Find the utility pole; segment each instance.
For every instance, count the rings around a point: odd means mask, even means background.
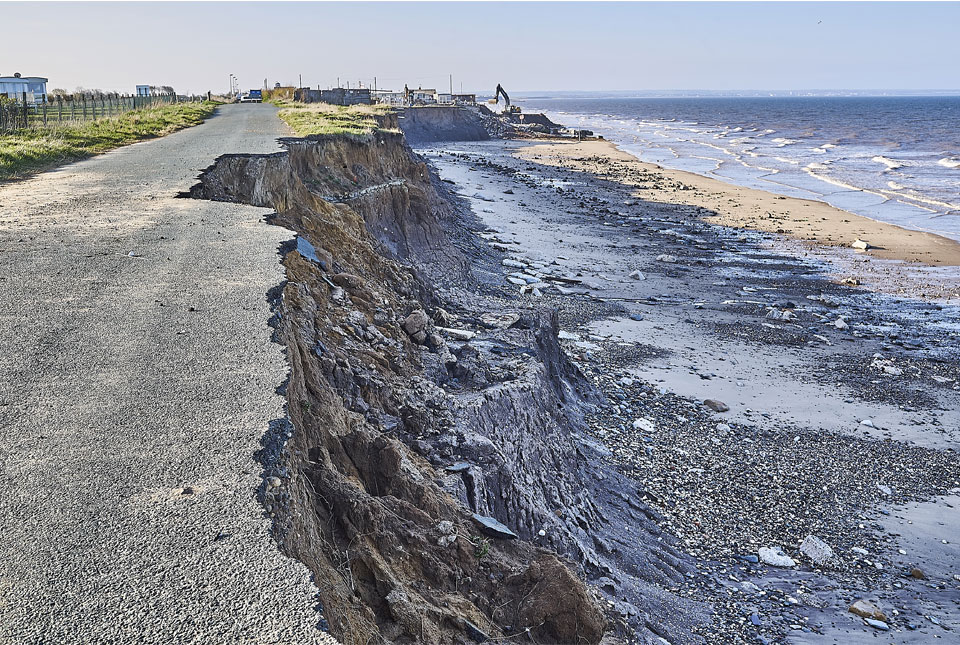
[[[302,88],[302,74],[300,74],[299,77],[299,83],[298,88]]]
[[[450,74],[449,77],[449,85],[450,89],[451,99],[452,101],[453,89],[452,78],[452,74]]]
[[[378,77],[374,76],[373,88],[375,92],[377,88],[377,78]]]

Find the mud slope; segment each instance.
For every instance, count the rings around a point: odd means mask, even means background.
[[[262,492],[281,547],[312,569],[332,632],[344,642],[453,643],[511,636],[512,642],[594,643],[615,633],[646,642],[697,642],[690,626],[703,620],[703,608],[666,592],[694,574],[689,562],[658,529],[636,486],[605,465],[604,450],[586,437],[582,417],[596,394],[558,348],[556,313],[531,309],[488,285],[484,276],[494,269],[479,255],[465,215],[398,134],[382,132],[364,139],[336,137],[286,141],[287,152],[268,156],[226,156],[204,174],[192,197],[248,203],[275,208],[274,222],[298,232],[297,248],[283,249],[287,279],[275,303],[277,336],[286,346],[291,373],[286,390],[291,427]]]

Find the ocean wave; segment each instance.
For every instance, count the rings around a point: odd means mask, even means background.
[[[891,189],[895,191],[906,190],[906,187],[893,181],[888,181],[887,186]]]
[[[938,160],[937,164],[943,167],[953,169],[960,168],[960,158],[952,157],[946,157]]]
[[[893,187],[891,181],[888,185],[894,190],[886,191],[888,190],[881,191],[889,195],[893,195],[900,201],[904,201],[915,207],[932,212],[945,211],[960,209],[960,205],[927,197],[914,191],[901,186]],[[899,192],[904,190],[908,192]],[[920,206],[922,204],[927,206]]]
[[[903,167],[903,163],[883,156],[877,155],[879,156],[874,156],[871,160],[875,162],[883,164],[887,166],[887,170],[890,171]]]
[[[794,165],[798,165],[801,163],[799,160],[786,158],[777,156],[774,159],[783,163]]]
[[[843,189],[871,194],[883,199],[889,200],[889,196],[877,191],[865,189],[865,188],[847,183],[833,177],[816,172],[829,169],[822,164],[812,163],[807,166],[803,169],[808,175],[816,179]]]
[[[799,140],[792,139],[780,137],[770,140],[778,144],[776,147],[781,148],[790,145],[794,144],[799,143]]]

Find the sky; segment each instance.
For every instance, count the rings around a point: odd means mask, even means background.
[[[48,87],[71,91],[79,87],[132,92],[136,84],[171,85],[180,93],[225,92],[230,73],[238,77],[243,91],[276,83],[324,87],[361,82],[390,90],[416,86],[446,89],[452,73],[454,89],[489,94],[499,82],[510,92],[550,91],[659,90],[960,89],[960,70],[956,50],[960,3],[880,2],[828,3],[749,2],[601,3],[494,3],[438,2],[338,3],[282,2],[56,3],[2,3],[3,36],[0,40],[0,75],[20,74],[49,77]]]

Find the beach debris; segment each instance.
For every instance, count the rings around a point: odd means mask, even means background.
[[[771,308],[765,317],[769,319],[788,321],[795,319],[797,316],[794,312],[786,309],[782,310],[775,308]]]
[[[858,238],[850,245],[852,249],[853,248],[862,251],[871,248],[869,244],[865,241]]]
[[[903,370],[900,368],[895,366],[891,359],[885,359],[882,354],[874,353],[872,362],[869,366],[873,369],[878,370],[890,376],[899,376],[903,374]]]
[[[859,599],[850,606],[848,611],[863,618],[881,621],[886,621],[887,617],[881,609],[871,601],[864,599]]]
[[[808,295],[807,299],[821,302],[823,305],[830,307],[838,307],[843,303],[840,299],[830,295],[821,293],[820,295],[816,296],[812,295]]]
[[[703,401],[704,406],[705,406],[716,412],[721,413],[729,411],[730,409],[728,405],[721,401],[713,399],[707,399]]]
[[[629,274],[629,277],[635,280],[645,280],[645,276],[641,271],[637,270],[635,270]]]
[[[781,546],[771,546],[767,547],[761,547],[758,551],[758,556],[761,561],[769,565],[784,568],[791,568],[796,566],[796,562],[782,550]]]
[[[866,426],[867,427],[874,428],[876,427],[872,419],[867,418],[860,421],[860,425]]]
[[[676,263],[677,259],[675,256],[667,254],[661,254],[656,257],[657,261],[668,263]]]
[[[643,432],[651,433],[655,431],[655,425],[650,420],[643,418],[639,418],[633,421],[633,428],[636,430],[645,431]]]
[[[887,496],[891,496],[893,493],[892,489],[888,486],[877,483],[876,487],[883,495]]]
[[[801,552],[817,565],[824,566],[832,563],[835,559],[835,554],[832,548],[828,544],[818,537],[813,535],[808,535],[801,543],[799,548]]]
[[[843,317],[838,317],[832,324],[836,329],[841,330],[845,330],[849,328],[849,325]]]
[[[912,567],[910,571],[910,576],[914,578],[914,579],[925,580],[928,578],[924,571],[916,567]]]
[[[889,626],[886,622],[872,619],[868,618],[865,618],[864,621],[867,625],[872,627],[881,631],[889,631]]]
[[[483,324],[492,328],[509,328],[520,320],[520,314],[514,312],[497,314],[488,312],[481,315],[479,319]]]
[[[490,640],[490,636],[469,620],[461,617],[463,629],[470,639],[478,643],[482,643]]]
[[[473,339],[477,333],[467,330],[456,329],[438,326],[437,329],[444,334],[456,340],[464,340],[464,341]]]
[[[494,518],[480,515],[475,513],[471,516],[481,526],[481,531],[492,537],[507,539],[517,539],[518,535],[516,534],[505,525]]]

